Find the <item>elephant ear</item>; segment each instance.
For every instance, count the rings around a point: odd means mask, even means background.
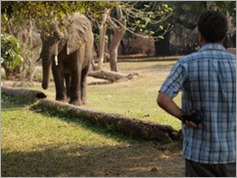
[[[67,29],[68,29],[68,34],[67,51],[67,55],[68,55],[74,52],[80,48],[87,40],[92,30],[91,24],[89,20],[83,15],[79,13],[75,13],[70,20],[70,24]]]

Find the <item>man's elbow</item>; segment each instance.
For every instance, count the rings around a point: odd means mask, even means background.
[[[160,97],[160,93],[159,95],[158,93],[157,99],[156,103],[157,101],[158,106],[160,106],[162,102]]]
[[[172,99],[165,94],[160,92],[158,95],[157,100],[158,107],[159,105],[161,108],[165,108],[163,107],[168,104],[170,101]]]
[[[165,95],[163,93],[159,93],[157,97],[157,102],[158,106],[162,107],[163,106],[165,101],[163,100],[165,100],[163,95]]]

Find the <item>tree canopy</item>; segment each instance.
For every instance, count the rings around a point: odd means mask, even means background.
[[[79,12],[84,13],[88,11],[88,9],[92,9],[98,13],[102,10],[100,9],[108,8],[116,5],[118,4],[114,2],[100,1],[88,1],[90,2],[84,1],[36,1],[3,1],[2,4],[1,9],[2,13],[7,14],[9,18],[10,17],[14,17],[18,20],[27,19],[32,19],[36,20],[40,22],[46,20],[56,18],[54,17],[61,18],[65,16],[65,15],[69,15],[76,11]]]

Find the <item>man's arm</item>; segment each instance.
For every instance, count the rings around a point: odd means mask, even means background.
[[[158,95],[157,100],[157,104],[168,113],[173,116],[177,118],[182,121],[182,118],[184,114],[188,114],[184,112],[181,108],[177,106],[175,102],[167,95],[161,92]],[[188,127],[197,128],[201,126],[199,125],[198,125],[191,121],[187,121],[186,119],[185,123]]]
[[[179,119],[180,121],[181,119],[181,118],[184,113],[184,111],[176,105],[176,103],[167,95],[161,92],[158,95],[157,100],[157,104],[168,113],[173,116]]]

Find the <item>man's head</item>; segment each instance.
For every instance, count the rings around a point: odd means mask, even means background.
[[[200,36],[198,36],[202,39],[199,39],[200,43],[222,43],[225,38],[228,27],[227,20],[225,16],[221,13],[216,11],[208,11],[200,15],[198,22],[198,30],[200,34]]]

